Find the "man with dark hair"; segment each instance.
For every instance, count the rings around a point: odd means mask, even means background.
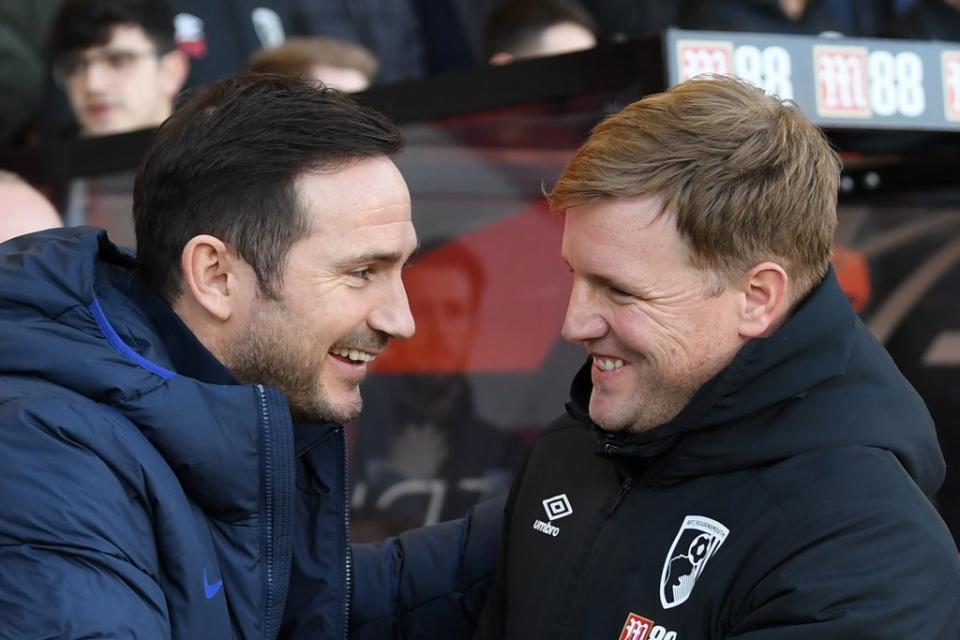
[[[382,637],[388,628],[414,635],[423,624],[449,637],[468,636],[496,545],[496,518],[457,522],[402,536],[381,547],[350,547],[344,424],[362,408],[358,384],[391,338],[407,338],[415,331],[400,273],[417,244],[406,185],[391,159],[403,142],[397,129],[383,117],[336,92],[275,75],[228,78],[196,96],[161,126],[137,176],[133,206],[140,253],[136,258],[112,245],[103,232],[85,228],[23,236],[0,249],[0,540],[0,617],[7,637],[171,637],[175,638]]]
[[[481,622],[480,638],[767,639],[917,638],[951,640],[960,637],[960,561],[952,539],[929,500],[945,477],[933,423],[921,400],[858,319],[830,269],[840,166],[824,135],[792,105],[731,77],[697,78],[629,105],[594,128],[548,195],[552,209],[564,216],[562,254],[574,278],[562,334],[566,340],[583,345],[590,357],[572,383],[567,413],[540,437],[511,491],[498,578]]]
[[[574,0],[506,0],[495,7],[488,17],[484,30],[484,52],[490,64],[507,64],[516,60],[549,56],[592,48],[597,44],[596,29],[589,13]]]
[[[186,79],[189,65],[185,54],[175,49],[173,12],[166,0],[66,0],[55,23],[50,43],[55,75],[67,96],[82,135],[102,135],[119,133],[157,126],[170,115],[176,96]]]
[[[494,9],[487,19],[485,31],[485,55],[491,64],[506,64],[515,60],[562,54],[591,48],[596,45],[595,26],[590,14],[574,0],[505,0]]]

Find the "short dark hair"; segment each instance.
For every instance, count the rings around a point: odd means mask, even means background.
[[[573,0],[504,0],[492,11],[486,21],[484,43],[486,57],[503,52],[519,55],[537,47],[543,32],[550,27],[561,23],[570,22],[583,27],[593,33],[597,32],[595,22],[587,11],[579,4]]]
[[[141,28],[161,55],[175,49],[174,12],[168,0],[66,0],[53,26],[49,43],[51,57],[55,60],[72,51],[105,45],[109,42],[113,28],[122,25],[129,25]]]
[[[134,190],[134,215],[138,257],[138,272],[141,280],[172,305],[181,291],[180,257],[184,247],[195,235],[214,235],[236,251],[255,271],[262,294],[276,298],[291,245],[311,232],[310,224],[303,212],[295,180],[307,170],[334,171],[356,160],[395,155],[404,143],[399,129],[382,114],[361,106],[345,94],[296,79],[276,75],[247,73],[223,80],[197,93],[160,127],[137,174]]]

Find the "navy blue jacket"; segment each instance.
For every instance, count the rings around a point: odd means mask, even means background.
[[[336,424],[293,425],[284,395],[263,385],[239,385],[158,297],[135,280],[132,257],[109,243],[104,233],[89,229],[66,229],[25,236],[0,245],[0,635],[6,638],[136,637],[141,638],[335,638],[414,637],[419,625],[431,624],[449,637],[468,636],[473,612],[482,603],[484,573],[491,572],[498,533],[484,535],[480,517],[406,535],[379,546],[350,549],[344,429]],[[498,527],[497,508],[488,508],[490,530]]]
[[[591,392],[590,362],[575,378],[567,414],[540,438],[509,496],[503,560],[477,637],[521,639],[618,638],[622,640],[828,640],[913,638],[955,640],[960,637],[960,561],[952,539],[928,499],[943,480],[944,466],[931,420],[922,402],[855,315],[831,273],[774,335],[747,343],[726,369],[702,387],[674,420],[639,434],[606,434],[590,421],[587,409]]]

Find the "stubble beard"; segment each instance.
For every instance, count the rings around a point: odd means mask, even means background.
[[[356,418],[362,410],[362,400],[357,390],[356,400],[343,407],[336,406],[330,398],[320,379],[325,358],[330,357],[322,347],[305,344],[304,337],[310,335],[279,300],[261,301],[263,307],[243,333],[225,352],[225,364],[241,382],[249,384],[261,383],[279,389],[286,396],[294,421],[309,423],[331,422],[344,424]]]
[[[669,422],[682,412],[699,389],[718,373],[709,368],[696,371],[689,371],[673,376],[669,381],[660,370],[645,374],[640,385],[629,398],[619,400],[620,406],[607,411],[605,415],[598,415],[594,407],[597,392],[595,388],[591,394],[590,407],[591,419],[605,431],[635,433],[644,432]]]

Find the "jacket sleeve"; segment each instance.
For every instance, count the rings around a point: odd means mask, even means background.
[[[0,546],[0,614],[4,638],[55,638],[66,640],[85,638],[169,638],[171,633],[159,586],[121,559],[79,548],[56,549],[22,543]]]
[[[817,531],[789,549],[785,560],[766,574],[741,605],[741,617],[724,636],[730,640],[785,640],[815,638],[824,640],[900,638],[922,638],[932,640],[952,640],[960,637],[960,560],[948,531],[918,491],[915,505],[887,505],[877,508],[865,507],[856,515],[822,514]]]
[[[353,546],[353,588],[350,637],[354,640],[379,639],[448,638],[470,638],[489,590],[498,554],[504,499],[481,502],[464,519],[447,522],[406,532],[381,544],[359,544]]]
[[[120,478],[122,461],[110,464],[97,455],[83,436],[62,426],[67,421],[86,419],[79,412],[65,409],[48,400],[38,412],[18,407],[16,400],[0,404],[0,451],[5,452],[0,470],[0,635],[5,638],[81,638],[126,637],[162,638],[171,635],[163,590],[143,564],[131,557],[131,539],[144,549],[153,548],[149,537],[131,513],[142,513],[142,503]]]

